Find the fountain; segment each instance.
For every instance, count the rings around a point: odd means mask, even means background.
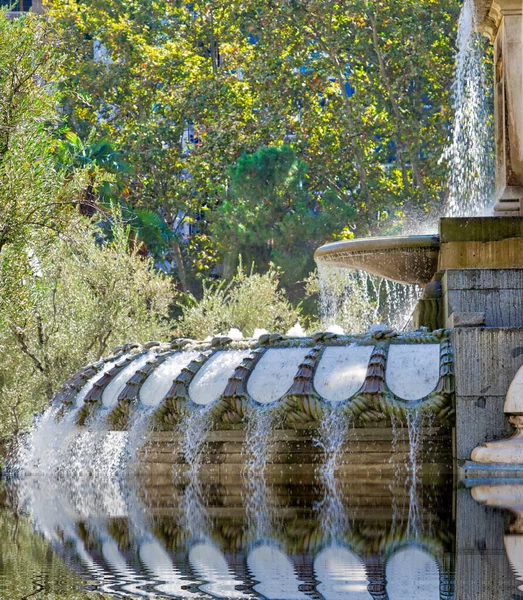
[[[386,326],[373,326],[366,333],[346,334],[339,328],[307,336],[297,325],[286,335],[261,332],[257,339],[245,339],[237,332],[203,341],[185,339],[120,346],[112,355],[82,369],[65,382],[33,430],[19,456],[18,506],[29,511],[37,528],[53,549],[106,593],[123,596],[247,598],[252,597],[305,599],[315,593],[326,599],[484,599],[478,580],[462,576],[454,596],[452,545],[460,547],[460,572],[484,573],[498,582],[494,594],[507,587],[509,561],[521,582],[523,542],[523,334],[523,54],[522,0],[466,1],[460,24],[460,52],[470,52],[475,27],[494,43],[496,163],[495,199],[488,194],[486,160],[472,173],[462,163],[462,144],[481,162],[485,128],[479,145],[469,138],[480,127],[482,108],[474,105],[485,75],[463,55],[457,69],[477,79],[474,84],[455,85],[460,104],[453,145],[446,154],[456,171],[449,182],[451,215],[440,220],[438,234],[342,241],[320,247],[315,254],[319,267],[357,269],[403,284],[424,288],[413,316],[413,331],[399,333]],[[508,506],[518,517],[507,534],[488,537],[484,512],[491,506]],[[455,469],[463,483],[452,511],[460,514],[457,539],[453,539],[449,497]],[[494,568],[483,568],[484,547],[495,552]],[[494,215],[465,216],[469,210],[479,213],[491,203]],[[462,188],[458,176],[467,175]]]
[[[505,0],[475,7],[467,0],[460,23],[458,75],[477,79],[471,84],[457,82],[455,89],[456,110],[455,143],[448,155],[457,173],[461,143],[474,147],[473,160],[479,159],[481,144],[473,144],[464,133],[480,118],[475,106],[477,87],[484,81],[473,39],[474,26],[489,36],[495,47],[496,187],[495,217],[442,217],[438,234],[342,241],[322,246],[315,253],[317,264],[363,270],[397,282],[425,287],[413,317],[415,332],[399,334],[384,327],[365,334],[320,333],[307,337],[297,328],[286,336],[262,334],[258,340],[246,340],[237,335],[219,336],[208,342],[186,340],[121,347],[113,357],[82,369],[60,388],[43,423],[53,422],[54,437],[52,459],[47,462],[41,458],[49,437],[37,431],[33,438],[33,456],[24,456],[25,470],[60,470],[64,461],[86,470],[101,446],[100,435],[119,432],[109,446],[112,462],[121,467],[127,456],[135,471],[157,476],[172,474],[173,464],[189,464],[189,480],[239,476],[247,463],[253,469],[281,479],[310,476],[318,454],[325,456],[325,472],[369,473],[369,468],[382,472],[396,468],[388,462],[395,438],[408,434],[411,472],[432,468],[425,460],[420,468],[417,447],[422,416],[430,413],[432,425],[423,432],[441,442],[449,439],[456,417],[456,458],[468,458],[475,445],[498,433],[503,422],[496,413],[500,392],[507,383],[508,372],[499,383],[496,399],[487,399],[488,382],[477,395],[473,384],[484,375],[489,381],[502,358],[494,353],[511,330],[512,365],[522,366],[519,349],[523,343],[523,275],[523,220],[516,205],[523,196],[523,100],[521,0]],[[491,362],[481,375],[469,350],[473,343]],[[489,186],[472,180],[465,187],[474,197]],[[432,456],[432,463],[447,464],[446,452]],[[298,456],[292,445],[306,444]],[[450,184],[454,207],[457,185]],[[329,436],[336,429],[336,444]],[[373,444],[382,451],[372,453]]]
[[[50,478],[49,506],[59,505],[57,495],[68,499],[66,524],[58,515],[42,514],[41,519],[55,543],[57,527],[88,569],[126,579],[125,593],[149,585],[147,577],[161,580],[159,591],[185,595],[182,570],[172,564],[166,544],[141,521],[141,502],[166,503],[156,487],[178,486],[173,494],[184,535],[193,541],[184,562],[202,583],[201,591],[219,597],[243,598],[239,576],[211,540],[213,525],[203,486],[219,486],[241,495],[246,514],[242,545],[248,542],[244,568],[251,573],[255,592],[266,597],[305,598],[296,569],[276,541],[277,487],[311,487],[319,481],[323,494],[314,504],[321,537],[311,571],[322,584],[321,593],[334,597],[342,590],[361,598],[444,597],[443,572],[424,545],[423,509],[418,491],[428,482],[444,481],[458,458],[461,478],[523,474],[522,393],[523,365],[523,222],[520,205],[523,195],[523,60],[522,0],[501,0],[474,10],[466,3],[468,35],[476,14],[478,26],[495,45],[496,193],[493,216],[451,216],[440,219],[439,234],[343,241],[320,247],[314,255],[319,265],[362,270],[400,283],[420,285],[425,290],[414,314],[414,331],[401,333],[379,325],[364,333],[321,332],[308,336],[297,326],[287,335],[263,333],[256,339],[244,339],[237,333],[204,341],[177,339],[167,343],[130,344],[117,348],[112,356],[83,368],[63,384],[22,451],[17,465],[26,480]],[[402,508],[394,504],[390,536],[402,526],[406,544],[392,544],[385,558],[364,547],[365,560],[345,544],[353,529],[345,510],[349,500],[344,481],[371,497],[387,475],[404,494],[405,520],[397,524]],[[101,488],[107,510],[114,519],[129,512],[139,557],[131,565],[99,518],[90,526],[87,542],[79,537],[77,523],[88,519],[93,506],[102,506]],[[502,404],[513,379],[505,408],[519,432],[507,442],[492,442],[507,431]],[[426,574],[407,595],[409,583],[400,579],[411,563]],[[345,581],[337,559],[351,566],[351,579]],[[35,485],[28,484],[21,492],[30,506]],[[126,477],[141,481],[129,498]],[[97,538],[98,557],[90,556],[89,538]],[[146,575],[132,565],[148,565]],[[469,182],[476,192],[486,186]]]

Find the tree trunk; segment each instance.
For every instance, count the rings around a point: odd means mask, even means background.
[[[185,266],[183,260],[181,249],[179,244],[177,240],[172,242],[172,247],[178,271],[178,274],[182,291],[186,294],[188,291],[187,278]]]

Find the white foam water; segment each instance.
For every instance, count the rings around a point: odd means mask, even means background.
[[[182,438],[182,447],[185,460],[188,466],[187,475],[189,480],[184,492],[184,500],[183,504],[184,514],[184,527],[193,538],[199,538],[206,537],[210,526],[209,517],[204,502],[204,495],[199,475],[202,464],[203,451],[212,420],[212,405],[200,407],[191,406],[188,412],[180,422],[178,430]]]
[[[266,469],[271,449],[276,420],[275,406],[253,406],[248,413],[245,442],[245,452],[247,456],[244,469],[244,476],[246,480],[247,495],[245,500],[247,516],[247,524],[249,535],[254,539],[266,539],[272,536],[272,505],[271,492],[266,479]]]
[[[350,423],[349,417],[343,412],[343,407],[336,404],[328,404],[324,409],[323,417],[314,440],[315,444],[324,451],[324,460],[319,470],[319,478],[323,487],[324,494],[322,500],[317,507],[321,527],[329,542],[333,542],[348,531],[349,523],[344,506],[344,499],[336,477],[336,470],[339,466]]]
[[[407,409],[406,417],[409,443],[409,462],[408,469],[409,503],[408,524],[407,529],[408,535],[414,538],[418,538],[420,531],[420,496],[419,492],[420,478],[421,455],[423,439],[422,435],[423,419],[421,411],[416,407]]]
[[[418,286],[400,284],[362,271],[337,267],[321,261],[317,264],[320,290],[320,317],[323,330],[344,330],[353,333],[363,333],[373,324],[380,323],[397,330],[402,330],[407,326],[422,291]]]
[[[454,118],[451,139],[441,158],[448,166],[448,190],[447,215],[452,216],[473,216],[483,213],[494,201],[494,158],[492,120],[492,94],[490,90],[484,57],[484,48],[486,41],[477,31],[476,11],[473,0],[464,0],[458,26],[456,59],[452,99]]]

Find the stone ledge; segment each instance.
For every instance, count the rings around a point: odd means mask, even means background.
[[[449,328],[453,329],[457,327],[481,327],[485,325],[485,312],[453,312],[450,316],[448,322]]]
[[[519,465],[513,465],[502,463],[493,463],[489,465],[472,461],[465,461],[463,464],[458,466],[458,476],[461,483],[467,487],[472,487],[487,483],[494,478],[498,484],[516,484],[521,485],[523,482],[523,464]]]
[[[459,242],[492,242],[504,240],[512,238],[523,238],[523,216],[497,217],[488,216],[486,217],[445,217],[441,218],[439,227],[440,233],[440,243]]]
[[[450,269],[446,270],[443,276],[442,281],[444,292],[451,290],[489,290],[512,289],[523,290],[523,269],[518,268],[498,269],[490,269],[469,268],[465,269]]]

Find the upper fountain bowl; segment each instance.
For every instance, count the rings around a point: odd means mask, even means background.
[[[316,250],[314,257],[318,264],[323,263],[339,267],[354,269],[360,269],[400,283],[424,285],[431,281],[438,268],[438,255],[440,244],[439,235],[416,235],[359,239],[336,242],[324,245]]]

